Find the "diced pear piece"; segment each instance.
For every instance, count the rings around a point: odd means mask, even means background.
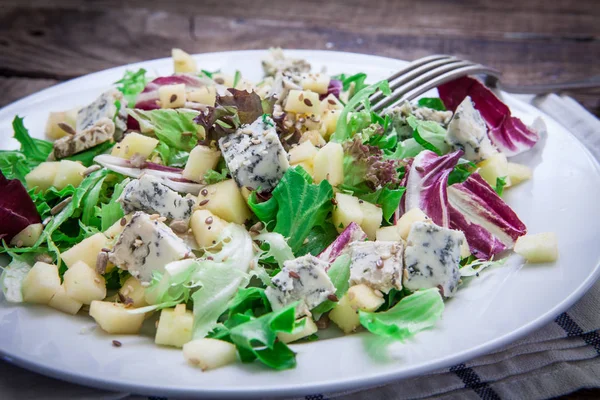
[[[122,225],[121,220],[116,221],[113,225],[106,230],[104,232],[104,236],[105,235],[107,239],[112,240],[114,239],[122,233],[124,229],[126,224],[131,220],[132,214],[122,217],[125,218],[125,223],[123,224]]]
[[[234,78],[232,75],[219,72],[217,73],[213,73],[212,78],[217,84],[220,84],[225,86],[228,88],[233,87],[233,84]]]
[[[64,287],[67,295],[72,298],[84,304],[89,304],[96,300],[103,300],[106,296],[106,283],[104,277],[97,272],[84,262],[78,261],[67,270],[64,275]]]
[[[382,208],[374,204],[361,200],[359,200],[359,206],[362,210],[363,218],[362,223],[359,224],[370,240],[375,240],[376,236],[376,232],[380,227],[382,222],[383,214]]]
[[[311,130],[309,130],[303,133],[299,141],[299,143],[303,143],[307,141],[309,141],[315,146],[322,147],[326,145],[327,143],[326,141],[317,129],[319,128],[319,124],[315,124],[315,129]]]
[[[60,278],[58,272],[58,267],[55,265],[42,262],[36,262],[23,281],[22,286],[23,301],[29,303],[48,304],[54,294],[60,289],[61,285]]]
[[[378,292],[363,284],[359,284],[351,287],[338,303],[334,309],[330,312],[329,317],[344,333],[349,333],[355,330],[360,324],[358,310],[373,312],[377,310],[384,302],[383,296]]]
[[[321,102],[321,107],[323,115],[332,110],[340,110],[344,109],[342,104],[337,97],[332,94],[329,94],[328,96],[324,98]]]
[[[506,186],[510,186],[511,184],[508,168],[508,162],[506,156],[502,153],[496,153],[478,164],[478,172],[485,181],[492,187],[496,187],[497,178],[501,178],[506,177]]]
[[[312,162],[307,160],[308,161],[302,161],[293,166],[299,166],[303,168],[311,177],[314,177],[314,166]]]
[[[163,309],[161,312],[156,334],[155,339],[155,343],[161,345],[165,345],[177,347],[183,347],[185,343],[189,342],[192,338],[193,314],[191,311],[187,310],[185,304],[179,304],[173,309]]]
[[[186,52],[182,50],[177,48],[172,48],[172,55],[174,66],[174,73],[195,73],[197,70],[196,63],[192,56]]]
[[[80,163],[68,160],[60,160],[53,183],[54,187],[60,190],[64,188],[69,185],[76,187],[83,181],[83,173],[87,168]]]
[[[82,307],[83,303],[69,297],[66,293],[64,286],[61,286],[53,296],[48,304],[49,306],[65,313],[75,315]]]
[[[190,153],[189,157],[182,174],[184,178],[197,182],[203,181],[205,173],[209,170],[216,167],[221,156],[221,152],[204,145],[195,146]]]
[[[341,110],[333,109],[335,110],[330,110],[324,113],[322,117],[322,130],[323,136],[327,139],[332,134],[336,131],[337,123],[339,119],[340,113],[341,115]]]
[[[104,248],[110,248],[110,243],[106,236],[102,233],[96,233],[77,244],[65,252],[61,253],[61,259],[70,269],[76,262],[81,261],[88,265],[95,270],[96,267],[96,262],[99,252]]]
[[[208,210],[197,210],[192,215],[190,222],[192,232],[196,241],[199,246],[205,248],[210,247],[216,244],[223,230],[227,227],[228,223]]]
[[[188,90],[187,95],[187,100],[193,102],[198,103],[209,106],[214,106],[216,101],[216,90],[215,86],[203,86],[205,87],[193,88]]]
[[[215,339],[204,338],[194,340],[187,343],[183,346],[183,350],[184,358],[191,364],[199,367],[204,371],[217,368],[236,362],[237,358],[236,346],[231,343]]]
[[[311,73],[307,74],[303,74],[300,85],[305,90],[309,90],[321,94],[326,94],[328,91],[328,87],[330,82],[330,78],[328,75],[319,73]]]
[[[376,241],[400,241],[403,239],[397,225],[392,226],[387,226],[377,229],[376,234]]]
[[[124,283],[119,292],[122,296],[126,298],[131,299],[132,303],[131,302],[132,307],[137,308],[143,307],[148,305],[145,299],[145,288],[142,286],[140,281],[134,277],[129,277]]]
[[[287,344],[301,339],[309,336],[317,332],[318,328],[317,326],[311,317],[305,317],[300,320],[304,320],[304,324],[301,328],[290,333],[278,332],[277,336],[280,341]]]
[[[507,167],[508,165],[508,176],[510,179],[510,185],[514,186],[520,183],[532,179],[532,170],[528,166],[516,163],[508,162]]]
[[[37,187],[39,191],[44,191],[53,186],[54,181],[60,162],[42,162],[24,177],[28,188],[31,189]]]
[[[185,84],[175,84],[171,85],[167,85],[159,87],[158,92],[161,108],[180,108],[184,106],[186,101],[186,93]]]
[[[514,252],[524,257],[528,262],[535,263],[555,262],[558,257],[558,246],[556,234],[552,232],[542,233],[522,236],[517,239],[514,248]]]
[[[238,224],[242,224],[252,215],[236,183],[233,179],[231,179],[209,185],[202,190],[198,197],[198,208],[205,209],[210,211],[217,216],[229,222],[233,222]]]
[[[136,153],[143,157],[144,159],[148,159],[153,151],[159,143],[157,139],[134,132],[133,132],[126,135],[123,140],[114,146],[111,152],[112,156],[129,159]]]
[[[351,222],[355,222],[356,224],[361,225],[364,217],[362,208],[360,206],[359,199],[348,194],[340,193],[336,193],[335,198],[337,204],[333,207],[332,219],[335,226],[338,231],[339,232],[343,231]]]
[[[413,208],[402,215],[396,224],[400,233],[402,239],[406,240],[410,231],[411,227],[414,222],[424,222],[430,220],[427,216],[423,211],[418,208]]]
[[[347,334],[352,332],[356,330],[360,325],[359,317],[357,312],[350,304],[348,296],[344,295],[339,301],[333,310],[330,311],[329,315],[329,319],[337,325],[343,332]]]
[[[314,168],[315,180],[318,184],[326,178],[333,187],[343,183],[344,178],[343,167],[343,160],[344,152],[341,144],[334,142],[329,142],[317,152],[314,158]]]
[[[135,334],[139,332],[143,323],[145,317],[145,313],[130,313],[124,304],[119,303],[99,301],[96,300],[91,302],[89,314],[104,331],[110,334]]]
[[[290,149],[288,153],[290,158],[289,159],[290,165],[296,165],[304,161],[309,161],[312,163],[313,159],[318,151],[314,144],[310,141],[305,141],[297,146]]]
[[[319,94],[311,91],[302,91],[293,89],[289,93],[284,108],[285,111],[289,112],[293,112],[298,114],[321,115],[321,104],[319,98]]]
[[[14,246],[23,247],[30,247],[34,245],[40,237],[44,227],[40,222],[35,224],[30,224],[11,239],[10,244]]]
[[[77,113],[79,109],[75,108],[70,110],[59,112],[50,112],[46,125],[45,132],[46,137],[52,140],[56,140],[69,134],[58,125],[60,123],[65,123],[69,125],[74,128],[76,127]]]

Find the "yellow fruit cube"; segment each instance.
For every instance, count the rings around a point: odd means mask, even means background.
[[[137,153],[145,159],[148,159],[158,144],[159,142],[157,139],[134,132],[133,132],[126,135],[123,140],[114,146],[111,152],[112,156],[128,159],[132,156]]]
[[[317,326],[311,317],[305,317],[300,320],[304,320],[304,324],[301,328],[290,333],[278,332],[277,336],[280,341],[287,344],[301,339],[309,336],[317,332],[318,328]]]
[[[83,181],[83,173],[87,168],[80,163],[68,160],[60,160],[53,183],[53,186],[60,190],[64,188],[69,185],[76,187]]]
[[[300,85],[305,90],[309,90],[321,94],[326,94],[328,91],[328,87],[330,82],[330,78],[327,74],[313,73],[303,74]]]
[[[75,108],[70,110],[61,112],[50,112],[46,125],[45,131],[46,137],[52,140],[56,140],[69,134],[58,125],[60,123],[65,123],[69,125],[75,129],[77,117],[78,110],[79,109]]]
[[[139,332],[142,326],[145,317],[145,313],[130,313],[124,304],[111,302],[93,301],[90,305],[89,314],[103,330],[110,334],[135,334]]]
[[[48,304],[49,306],[65,313],[75,315],[82,307],[83,303],[69,297],[66,293],[64,286],[61,286],[53,296]]]
[[[336,193],[335,198],[337,204],[334,207],[332,215],[332,219],[335,226],[338,231],[339,232],[343,231],[351,222],[355,222],[356,224],[361,225],[364,217],[362,208],[360,206],[359,199],[348,194],[340,193]]]
[[[344,152],[341,144],[334,142],[330,142],[318,151],[314,158],[314,176],[317,183],[327,179],[332,186],[336,186],[342,183],[344,179],[343,166],[343,160]]]
[[[359,316],[357,311],[351,306],[347,295],[344,295],[336,305],[334,309],[330,311],[329,315],[329,319],[337,325],[343,332],[347,334],[352,332],[356,330],[360,325]]]
[[[184,106],[186,101],[186,93],[185,84],[176,84],[172,85],[167,85],[159,87],[158,92],[161,108],[180,108]]]
[[[208,210],[197,210],[192,215],[190,222],[192,232],[196,241],[200,247],[207,248],[216,245],[220,236],[229,223],[218,217]]]
[[[321,131],[326,139],[327,138],[336,131],[337,123],[339,119],[340,113],[341,115],[341,110],[333,109],[335,110],[330,110],[324,113],[322,117],[322,126]]]
[[[360,284],[350,287],[347,293],[350,305],[355,309],[370,312],[376,311],[385,301],[381,293],[364,284]]]
[[[200,367],[204,371],[221,367],[233,363],[237,360],[237,355],[236,346],[231,343],[215,339],[204,338],[194,340],[187,343],[183,346],[183,352],[185,360],[192,365]]]
[[[387,226],[377,229],[375,236],[376,236],[376,241],[400,241],[403,239],[397,225]]]
[[[310,141],[306,141],[290,149],[288,153],[290,158],[290,165],[295,165],[301,162],[305,161],[309,161],[312,163],[313,159],[318,151],[314,144]]]
[[[552,232],[542,233],[522,236],[517,239],[514,248],[514,252],[524,257],[528,262],[535,263],[555,262],[558,257],[558,246],[556,234]]]
[[[323,115],[333,110],[342,110],[343,106],[339,99],[332,94],[329,94],[328,96],[321,101],[321,107]]]
[[[21,247],[30,247],[34,245],[42,234],[44,227],[40,222],[35,224],[30,224],[11,239],[10,244],[14,246]]]
[[[37,187],[39,191],[44,191],[53,186],[54,181],[60,162],[42,162],[24,177],[28,188],[31,189]]]
[[[64,286],[67,296],[84,304],[89,304],[95,300],[103,300],[106,296],[106,283],[104,278],[88,265],[82,261],[78,261],[67,270],[64,275]]]
[[[215,73],[212,75],[212,79],[218,84],[226,86],[228,88],[233,87],[233,85],[234,77],[231,75],[223,73]]]
[[[133,277],[129,277],[124,283],[119,292],[122,296],[126,298],[131,300],[131,306],[135,308],[143,307],[148,305],[145,299],[145,288],[141,284],[139,280]]]
[[[396,224],[399,232],[402,239],[406,240],[410,231],[411,227],[414,222],[425,222],[429,220],[426,214],[421,210],[417,208],[413,208],[402,215]]]
[[[212,213],[228,222],[233,222],[238,224],[242,224],[252,215],[239,188],[233,179],[229,179],[224,181],[209,185],[200,191],[198,198],[198,205],[199,209],[203,209],[211,211]]]
[[[187,100],[193,102],[198,103],[209,106],[214,106],[216,101],[216,90],[215,86],[205,86],[203,87],[190,89],[187,93]]]
[[[182,174],[184,178],[197,182],[203,181],[205,173],[210,169],[214,169],[217,165],[221,156],[221,152],[204,145],[195,146],[190,153],[189,157]]]
[[[197,70],[196,63],[192,56],[186,52],[182,50],[177,48],[172,48],[172,55],[174,66],[174,73],[195,73]]]
[[[382,208],[374,204],[361,200],[359,200],[359,206],[362,210],[363,218],[362,222],[359,224],[364,231],[367,235],[370,240],[375,240],[376,236],[376,232],[380,227],[382,222],[383,214]]]
[[[508,164],[506,156],[502,153],[496,153],[478,164],[478,172],[485,181],[492,187],[496,187],[497,178],[501,178],[506,177],[506,186],[510,186],[511,184],[508,168]]]
[[[110,242],[104,234],[100,233],[96,233],[77,244],[65,252],[61,253],[61,259],[70,269],[77,261],[82,261],[94,269],[96,268],[96,263],[99,252],[104,248],[109,248]]]
[[[162,309],[155,338],[155,343],[161,345],[165,345],[177,347],[181,347],[192,339],[193,317],[193,312],[186,310],[185,304],[179,304],[173,309]]]
[[[322,147],[326,145],[327,143],[326,141],[317,129],[318,129],[319,125],[319,123],[315,123],[315,129],[311,130],[309,130],[303,133],[299,141],[299,143],[303,143],[307,141],[309,141],[315,146]]]
[[[508,168],[508,176],[510,179],[510,185],[514,186],[520,183],[532,179],[532,170],[528,166],[516,163],[508,162],[507,166]]]
[[[52,297],[61,288],[60,278],[58,274],[58,267],[55,265],[42,262],[36,262],[23,281],[22,286],[23,301],[29,303],[48,304]]]
[[[293,112],[298,114],[321,115],[321,104],[319,98],[319,94],[311,91],[302,91],[293,89],[289,93],[284,108],[285,112]]]

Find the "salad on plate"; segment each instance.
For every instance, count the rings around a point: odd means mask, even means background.
[[[20,150],[0,150],[0,251],[11,258],[0,279],[6,302],[43,304],[69,314],[88,314],[107,335],[138,334],[144,325],[153,331],[155,344],[183,349],[185,360],[206,370],[237,362],[259,362],[276,370],[295,367],[297,353],[287,344],[317,340],[324,328],[347,334],[362,330],[401,341],[435,325],[442,316],[445,301],[453,297],[465,281],[476,279],[485,268],[500,267],[512,250],[529,262],[553,262],[558,256],[554,233],[527,234],[526,226],[502,197],[504,192],[533,176],[530,168],[507,159],[531,149],[545,132],[542,120],[526,127],[495,94],[475,78],[465,77],[439,86],[439,96],[395,105],[379,115],[370,110],[369,98],[374,92],[391,93],[386,80],[369,84],[364,73],[335,75],[313,71],[306,60],[287,58],[280,49],[272,49],[263,62],[264,80],[254,84],[241,75],[203,70],[187,52],[173,49],[173,75],[152,77],[143,69],[129,71],[89,105],[49,113],[44,140],[31,137],[21,116],[14,117],[13,128]]]

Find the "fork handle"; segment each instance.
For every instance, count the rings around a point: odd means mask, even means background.
[[[580,90],[600,88],[600,76],[595,76],[587,79],[576,81],[558,83],[523,86],[513,86],[507,85],[493,78],[490,78],[487,83],[509,93],[520,94],[543,94],[571,90]]]

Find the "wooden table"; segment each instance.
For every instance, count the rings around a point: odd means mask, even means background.
[[[151,0],[103,0],[80,2],[65,0],[2,0],[0,17],[0,106],[59,82],[100,70],[128,63],[168,56],[172,47],[180,47],[191,53],[241,49],[261,49],[273,46],[307,49],[326,49],[374,54],[410,60],[433,53],[452,54],[489,65],[503,71],[505,81],[510,84],[526,84],[576,80],[600,74],[600,0],[525,0],[459,1],[427,0],[399,1],[387,0],[312,0],[294,4],[284,0],[173,0],[169,1]],[[600,97],[597,90],[573,96],[596,115],[600,115]],[[600,398],[600,390],[579,391],[568,398]]]

